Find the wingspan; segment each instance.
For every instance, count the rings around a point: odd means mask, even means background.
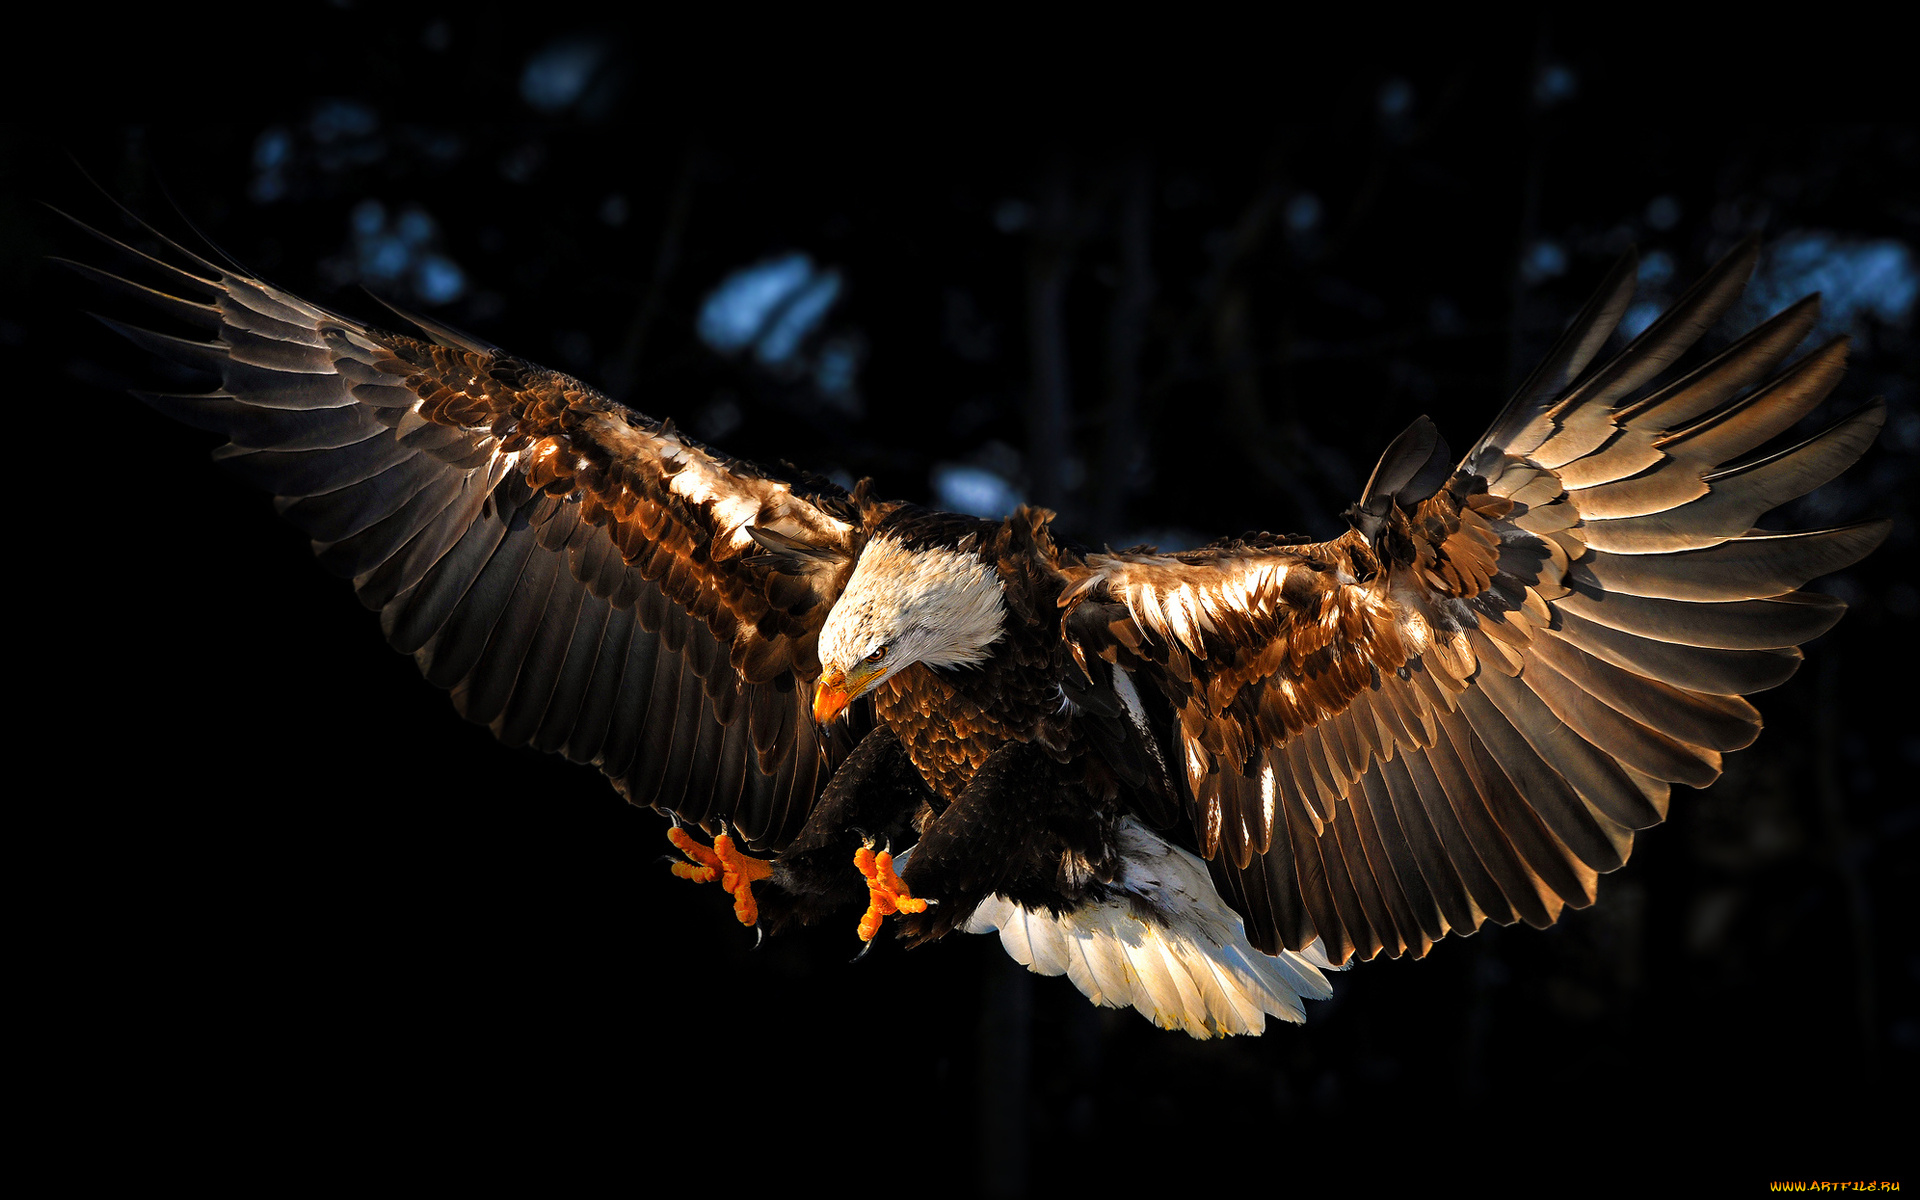
[[[1752,742],[1761,719],[1742,696],[1784,683],[1802,659],[1798,645],[1830,629],[1845,606],[1799,587],[1865,556],[1886,536],[1888,522],[1791,534],[1754,529],[1761,514],[1830,480],[1866,451],[1885,418],[1877,400],[1803,443],[1767,456],[1750,453],[1810,412],[1836,384],[1845,358],[1841,339],[1774,373],[1816,322],[1817,297],[1793,306],[1684,377],[1661,386],[1657,380],[1736,300],[1756,257],[1743,245],[1616,357],[1589,369],[1632,297],[1633,263],[1624,262],[1456,470],[1425,418],[1390,446],[1342,538],[1310,545],[1266,536],[1173,555],[1092,555],[1062,600],[1067,631],[1083,664],[1096,657],[1155,689],[1170,707],[1196,837],[1222,891],[1247,919],[1249,940],[1270,953],[1318,944],[1330,961],[1424,953],[1441,937],[1491,921],[1542,926],[1593,900],[1598,876],[1625,863],[1636,831],[1664,820],[1672,783],[1703,787],[1720,774],[1722,755]]]
[[[424,320],[430,342],[386,332],[341,316],[167,242],[167,262],[84,227],[157,287],[79,263],[66,264],[107,291],[201,332],[185,339],[102,318],[136,345],[219,380],[211,393],[142,395],[163,414],[228,437],[215,458],[276,496],[278,510],[308,535],[323,566],[350,579],[395,648],[414,656],[428,679],[451,690],[457,709],[510,744],[527,744],[599,766],[630,801],[670,810],[711,829],[724,819],[758,848],[791,840],[850,743],[849,728],[817,729],[799,683],[817,676],[817,632],[859,549],[858,509],[847,494],[822,479],[787,479],[713,450],[580,384]]]

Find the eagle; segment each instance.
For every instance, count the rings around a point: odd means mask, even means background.
[[[1331,994],[1326,972],[1378,957],[1417,957],[1488,922],[1543,927],[1596,900],[1598,877],[1625,864],[1637,833],[1665,819],[1674,783],[1703,789],[1762,728],[1748,695],[1782,684],[1845,606],[1802,587],[1869,554],[1890,521],[1795,533],[1757,528],[1762,515],[1839,475],[1868,449],[1886,417],[1878,399],[1787,449],[1763,450],[1829,396],[1846,365],[1844,337],[1788,361],[1819,320],[1817,295],[1794,304],[1682,374],[1672,368],[1741,296],[1759,249],[1743,242],[1616,354],[1604,354],[1634,295],[1634,256],[1617,263],[1552,349],[1461,457],[1424,416],[1390,442],[1332,541],[1254,532],[1178,553],[1076,545],[1036,506],[993,520],[933,510],[792,468],[744,462],[591,388],[426,317],[393,310],[417,332],[400,334],[336,313],[157,234],[150,254],[78,222],[117,265],[60,260],[104,292],[194,332],[186,337],[101,317],[136,346],[210,378],[210,391],[138,395],[167,416],[227,438],[214,458],[260,488],[378,617],[386,640],[498,739],[597,766],[623,798],[669,815],[678,876],[723,887],[740,922],[764,933],[842,919],[864,944],[889,928],[912,944],[992,932],[1018,963],[1193,1037],[1256,1034]]]

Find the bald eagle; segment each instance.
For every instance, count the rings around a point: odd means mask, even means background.
[[[1784,365],[1817,321],[1818,298],[1803,299],[1677,379],[1667,369],[1734,304],[1755,264],[1755,245],[1741,245],[1615,356],[1600,356],[1632,298],[1635,262],[1624,259],[1486,431],[1457,460],[1426,417],[1392,440],[1334,540],[1252,534],[1177,553],[1083,548],[1056,534],[1049,511],[1023,507],[999,522],[937,511],[728,456],[571,379],[420,316],[416,337],[351,320],[166,240],[157,258],[90,230],[126,267],[66,263],[94,283],[200,332],[184,338],[107,320],[138,346],[218,380],[211,392],[141,396],[166,415],[229,438],[215,458],[263,488],[461,713],[501,738],[597,766],[627,800],[671,815],[678,875],[723,884],[741,921],[765,931],[842,918],[867,942],[890,922],[911,942],[993,931],[1020,964],[1198,1037],[1257,1032],[1331,993],[1324,972],[1378,956],[1416,956],[1485,922],[1548,926],[1627,860],[1635,834],[1664,820],[1673,783],[1705,788],[1762,724],[1745,695],[1782,684],[1845,606],[1799,588],[1870,553],[1888,522],[1788,534],[1756,529],[1761,514],[1832,479],[1864,454],[1885,418],[1877,400],[1788,450],[1754,453],[1820,403],[1843,373],[1844,338]]]

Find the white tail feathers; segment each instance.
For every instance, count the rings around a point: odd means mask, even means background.
[[[1119,830],[1124,868],[1118,885],[1144,903],[1139,905],[1117,896],[1057,917],[1044,910],[1027,910],[997,895],[980,904],[964,927],[973,934],[999,930],[1003,945],[1014,959],[1043,976],[1065,974],[1093,1003],[1110,1007],[1134,1007],[1162,1028],[1180,1028],[1197,1038],[1263,1033],[1268,1013],[1295,1023],[1304,1021],[1303,998],[1326,999],[1333,993],[1321,969],[1330,967],[1317,946],[1272,957],[1249,946],[1241,918],[1216,894],[1204,862],[1127,819]]]

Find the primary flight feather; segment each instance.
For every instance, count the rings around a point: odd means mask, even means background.
[[[1595,899],[1598,876],[1624,864],[1636,832],[1664,820],[1672,783],[1704,788],[1761,727],[1744,695],[1781,684],[1844,606],[1800,587],[1871,552],[1888,523],[1788,534],[1755,529],[1763,513],[1828,481],[1864,454],[1885,417],[1876,401],[1790,449],[1755,453],[1825,399],[1844,368],[1844,339],[1785,363],[1816,322],[1817,299],[1801,301],[1678,379],[1668,370],[1737,299],[1757,252],[1743,244],[1620,353],[1596,362],[1632,296],[1633,263],[1624,261],[1463,459],[1424,417],[1388,446],[1339,538],[1317,543],[1261,533],[1181,553],[1088,551],[1057,537],[1040,508],[992,521],[933,511],[732,458],[565,377],[421,318],[422,339],[348,319],[169,243],[157,258],[102,236],[127,273],[68,263],[95,283],[200,331],[183,338],[107,321],[137,345],[216,379],[213,391],[141,397],[170,416],[229,438],[215,456],[263,488],[460,711],[501,737],[598,766],[629,801],[673,814],[683,876],[725,885],[742,921],[766,929],[843,918],[868,940],[891,919],[910,940],[995,931],[1020,963],[1196,1036],[1254,1032],[1330,994],[1323,971],[1379,955],[1417,955],[1486,921],[1543,925]]]

